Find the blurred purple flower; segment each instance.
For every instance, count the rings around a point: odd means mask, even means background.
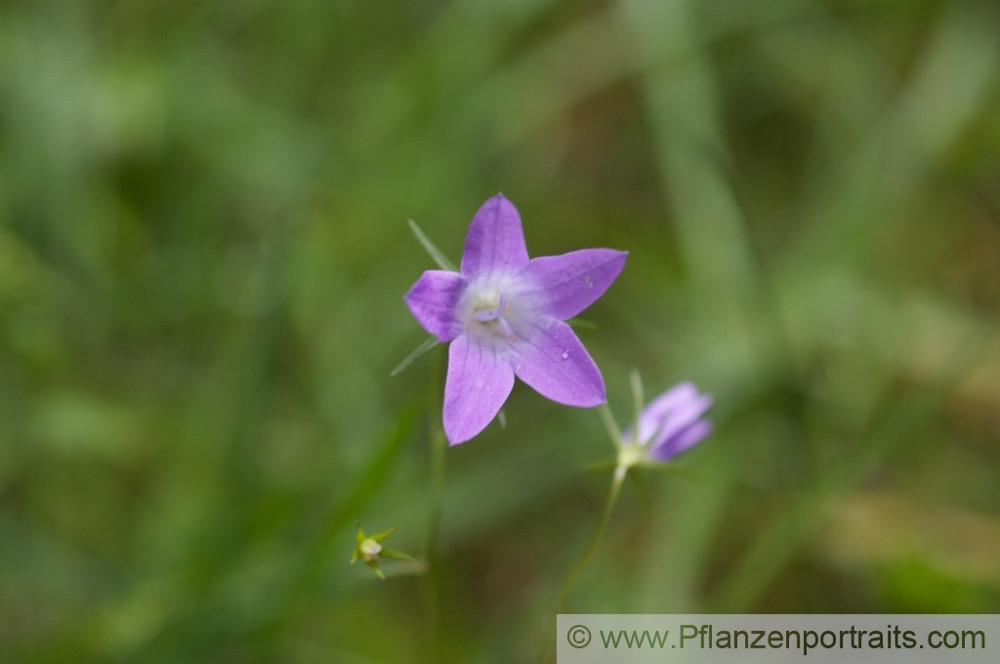
[[[645,407],[640,414],[638,422],[638,435],[633,439],[629,430],[625,433],[625,440],[632,440],[643,448],[646,458],[659,462],[666,462],[703,440],[711,431],[713,425],[702,417],[712,404],[712,397],[698,392],[697,388],[691,383],[682,383],[673,387],[656,398]]]
[[[496,415],[512,390],[515,375],[548,399],[567,405],[591,408],[607,401],[601,372],[565,320],[577,315],[603,294],[624,268],[627,252],[605,249],[585,249],[560,255],[529,259],[518,212],[500,193],[484,203],[472,219],[466,239],[459,272],[427,270],[405,295],[406,303],[421,325],[441,342],[450,342],[443,411],[444,432],[452,446],[468,440],[481,432]]]

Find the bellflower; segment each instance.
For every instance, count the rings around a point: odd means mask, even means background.
[[[459,271],[426,270],[405,296],[406,303],[420,324],[441,342],[450,342],[443,409],[444,432],[452,446],[478,435],[497,414],[513,388],[515,375],[548,399],[567,405],[590,408],[606,401],[605,387],[600,371],[571,328],[563,321],[579,314],[603,294],[624,268],[627,252],[605,249],[585,249],[556,256],[529,258],[518,213],[512,203],[499,194],[485,202],[472,219],[467,235]]]
[[[630,430],[625,433],[625,439],[634,445],[625,448],[634,451],[638,449],[647,460],[658,462],[666,462],[697,444],[711,432],[712,424],[702,417],[712,403],[712,397],[698,392],[697,388],[691,383],[680,383],[651,401],[640,413],[638,420],[638,432],[634,437]]]

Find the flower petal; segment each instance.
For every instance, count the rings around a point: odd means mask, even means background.
[[[472,219],[466,238],[460,271],[463,275],[470,278],[482,273],[488,273],[498,268],[512,269],[521,267],[529,261],[518,211],[502,194],[498,194],[483,204]]]
[[[639,418],[639,429],[638,440],[642,445],[650,442],[652,438],[658,434],[662,434],[666,419],[686,403],[696,400],[698,396],[697,388],[692,383],[686,382],[674,386],[650,402],[642,411]]]
[[[443,422],[445,432],[451,446],[467,441],[482,431],[496,415],[511,392],[514,382],[514,373],[508,362],[493,349],[470,340],[466,335],[460,335],[449,346],[449,358],[444,397]]]
[[[666,462],[695,445],[710,434],[713,425],[708,420],[698,420],[678,433],[673,437],[665,440],[658,446],[651,449],[649,453],[651,457],[659,461]]]
[[[520,273],[533,282],[542,296],[541,301],[547,302],[549,314],[563,320],[575,316],[584,310],[603,294],[623,270],[628,252],[606,249],[585,249],[556,256],[539,257],[531,260]]]
[[[424,328],[443,342],[449,341],[457,336],[461,331],[461,325],[454,313],[455,307],[466,285],[465,279],[458,273],[436,270],[429,270],[424,272],[407,293],[404,298],[410,310]]]
[[[649,444],[650,449],[655,449],[665,444],[674,447],[670,440],[696,424],[701,416],[706,412],[711,405],[713,400],[711,396],[705,395],[695,395],[694,397],[674,404],[673,408],[665,417],[656,433],[655,437]]]
[[[514,370],[518,377],[545,397],[562,404],[583,407],[596,406],[606,401],[605,387],[600,371],[571,328],[564,322],[552,319],[545,325],[538,326],[537,333],[514,346],[515,353]]]

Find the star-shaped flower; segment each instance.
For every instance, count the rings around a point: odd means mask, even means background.
[[[515,375],[548,399],[567,405],[591,408],[606,401],[605,387],[600,371],[571,328],[564,321],[580,313],[603,294],[624,268],[627,252],[605,249],[585,249],[557,256],[529,258],[517,209],[499,193],[482,205],[471,221],[459,272],[426,270],[405,296],[406,303],[421,325],[441,342],[450,342],[443,412],[444,431],[452,446],[468,440],[481,432],[496,415],[512,390]]]

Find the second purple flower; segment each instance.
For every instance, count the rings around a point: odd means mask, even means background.
[[[497,414],[513,388],[515,375],[548,399],[567,405],[590,407],[606,402],[605,386],[600,371],[571,328],[564,321],[580,313],[603,294],[624,268],[627,253],[609,249],[584,249],[557,256],[529,258],[517,209],[499,193],[482,205],[471,221],[459,271],[427,270],[405,296],[406,303],[421,325],[441,342],[450,342],[443,411],[444,432],[452,446],[468,440],[482,431]]]

